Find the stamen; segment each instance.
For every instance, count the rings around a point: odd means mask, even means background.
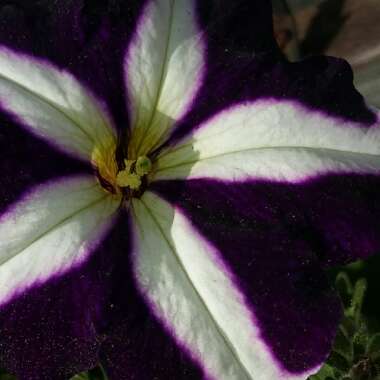
[[[120,171],[117,175],[116,180],[117,185],[122,188],[128,187],[133,190],[139,190],[141,185],[143,181],[143,177],[150,173],[152,168],[152,164],[149,158],[145,156],[141,156],[136,160],[124,160],[125,165],[125,169]]]
[[[147,156],[139,156],[136,160],[124,159],[124,165],[119,166],[116,159],[116,146],[113,140],[105,144],[95,147],[92,153],[92,162],[96,171],[97,176],[101,186],[108,192],[117,196],[124,196],[133,197],[143,193],[147,183],[146,175],[150,173],[152,169],[152,162]],[[123,191],[128,189],[132,191]]]

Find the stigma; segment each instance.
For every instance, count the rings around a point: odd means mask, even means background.
[[[140,156],[135,160],[124,160],[125,167],[123,170],[119,171],[116,177],[116,184],[121,188],[128,188],[134,191],[138,191],[143,183],[143,178],[151,172],[152,168],[152,162],[148,157],[144,156]]]

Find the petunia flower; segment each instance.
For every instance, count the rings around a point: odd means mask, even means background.
[[[380,249],[380,116],[368,108],[352,85],[352,74],[346,63],[330,58],[316,58],[292,65],[282,59],[272,39],[269,1],[222,1],[168,0],[89,2],[61,0],[47,4],[33,1],[23,6],[10,3],[0,8],[0,103],[1,107],[0,146],[1,152],[0,227],[0,362],[21,380],[63,380],[102,361],[111,379],[303,380],[318,370],[328,355],[341,315],[340,301],[326,280],[325,268],[367,257]]]

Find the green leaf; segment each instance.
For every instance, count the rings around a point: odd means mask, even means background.
[[[337,333],[334,344],[334,351],[340,354],[346,358],[349,362],[352,362],[353,358],[353,351],[352,338],[347,335],[343,329],[342,326],[340,326]]]
[[[5,371],[0,369],[0,380],[16,380],[18,379],[14,376],[10,374]]]
[[[351,306],[352,295],[354,290],[350,279],[348,275],[344,272],[339,272],[337,276],[336,277],[335,284],[343,303],[345,307],[345,309]]]
[[[348,361],[346,357],[335,351],[332,351],[331,355],[330,356],[327,361],[327,362],[331,367],[340,371],[344,373],[349,370],[350,366],[350,362]]]
[[[369,337],[369,335],[366,324],[362,321],[363,322],[358,325],[358,329],[352,340],[353,346],[353,361],[356,362],[360,360],[364,357],[367,357],[367,349]]]
[[[16,377],[12,376],[14,375],[6,374],[1,374],[0,376],[0,380],[17,380]]]
[[[82,373],[77,375],[76,375],[69,380],[89,380],[88,374],[86,373]]]
[[[370,355],[380,356],[380,333],[376,333],[378,334],[375,334],[369,339],[367,347],[367,353]]]
[[[363,278],[360,278],[355,284],[354,290],[352,298],[352,304],[350,310],[350,314],[354,319],[356,323],[359,323],[361,319],[361,314],[364,297],[367,289],[367,280]]]
[[[108,380],[108,377],[103,367],[99,364],[98,366],[93,369],[89,370],[88,372],[84,372],[73,377],[69,380]],[[2,380],[1,377],[0,380]]]
[[[336,380],[334,376],[333,378],[333,369],[327,364],[325,364],[320,370],[318,373],[310,377],[309,380]]]
[[[366,321],[362,314],[362,307],[367,288],[367,283],[366,279],[360,279],[353,285],[348,275],[344,272],[339,272],[336,278],[336,287],[340,294],[345,308],[344,317],[338,329],[332,352],[320,372],[309,379],[312,380],[373,380],[378,375],[377,366],[377,358],[380,365],[380,334],[376,334],[371,339]]]
[[[348,317],[345,317],[342,321],[340,327],[341,330],[351,342],[357,330],[357,327],[353,319]]]

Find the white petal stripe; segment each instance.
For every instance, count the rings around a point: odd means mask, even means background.
[[[201,34],[197,25],[193,0],[150,0],[144,11],[134,37],[125,57],[125,65],[126,85],[128,89],[133,131],[130,146],[134,155],[142,155],[147,153],[163,141],[169,134],[173,125],[186,111],[199,88],[203,72],[204,46]]]
[[[216,178],[224,180],[243,180],[251,178],[297,182],[316,175],[332,172],[380,173],[380,123],[368,128],[364,128],[358,124],[323,115],[317,112],[307,110],[294,103],[283,101],[261,101],[259,102],[243,104],[224,111],[207,121],[177,145],[162,154],[158,161],[156,179],[205,178]]]
[[[119,203],[115,201],[103,191],[92,177],[83,176],[68,178],[38,186],[0,217],[0,304],[4,304],[14,295],[19,294],[35,283],[40,283],[55,275],[63,273],[72,267],[86,259],[91,252],[102,239],[111,224],[113,214],[118,207]]]
[[[233,277],[219,258],[219,253],[202,237],[179,211],[152,193],[146,192],[140,200],[133,199],[134,241],[134,268],[136,280],[141,292],[151,306],[156,317],[160,319],[177,341],[190,352],[194,360],[200,363],[209,377],[219,380],[233,380],[304,379],[311,373],[294,375],[284,373],[272,356],[260,337],[260,331],[251,312],[245,304],[243,295],[234,284]]]
[[[68,73],[40,60],[16,53],[4,47],[0,47],[0,106],[15,116],[28,130],[64,151],[86,160],[90,159],[95,146],[101,149],[115,140],[115,133],[111,126],[111,122],[99,103]]]

